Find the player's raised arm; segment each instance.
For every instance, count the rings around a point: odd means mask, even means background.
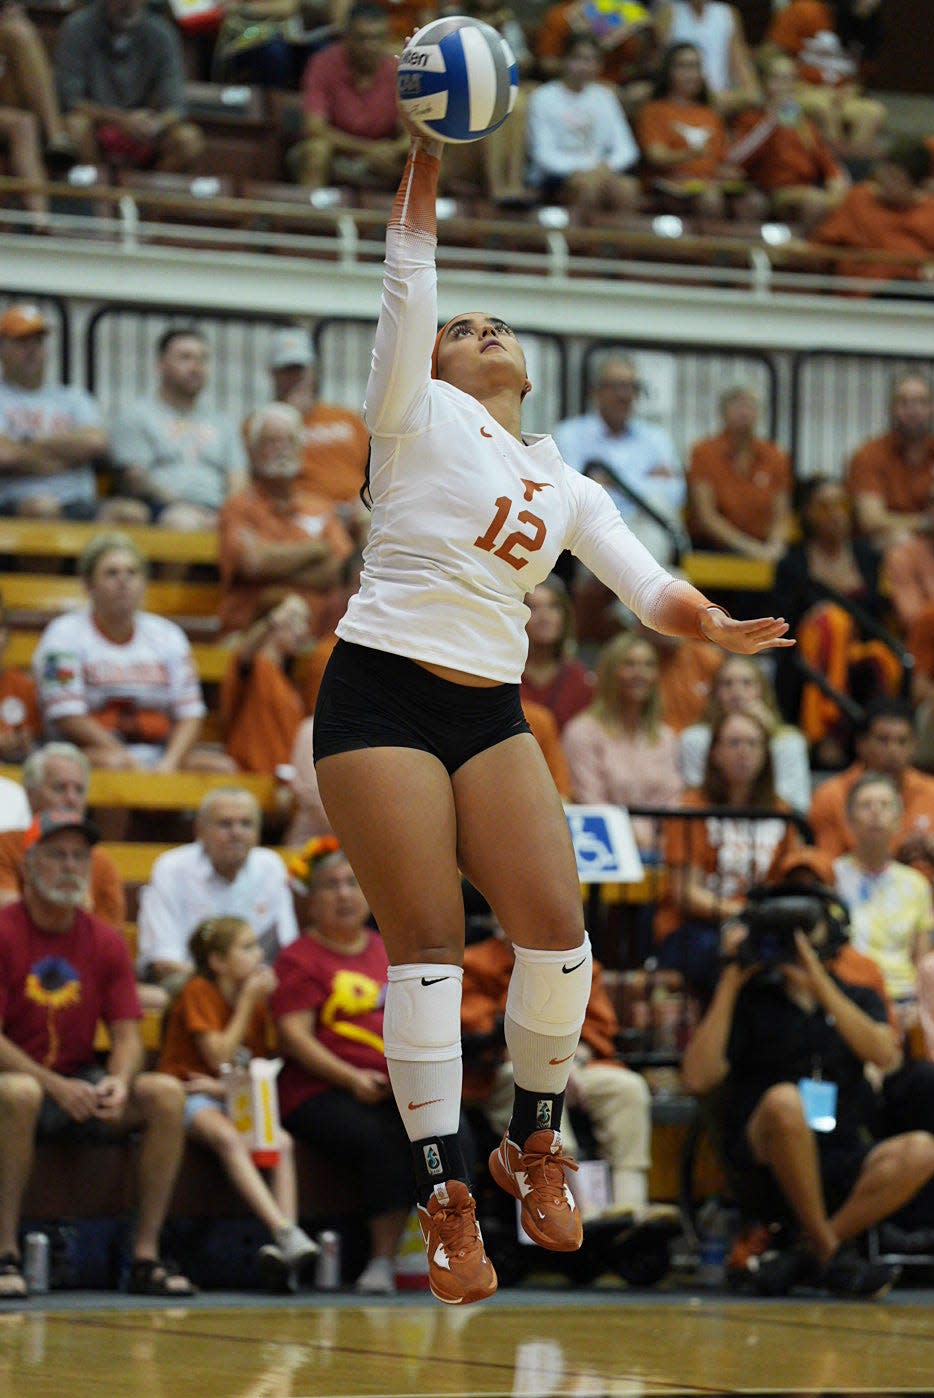
[[[418,407],[428,392],[432,350],[437,327],[437,288],[435,254],[437,238],[436,205],[441,145],[418,134],[403,114],[399,115],[412,136],[412,144],[387,225],[385,269],[380,310],[365,401],[365,420],[373,433],[391,434],[408,432],[418,425]]]

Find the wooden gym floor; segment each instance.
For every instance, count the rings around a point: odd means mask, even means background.
[[[0,1398],[346,1398],[406,1395],[443,1395],[462,1398],[550,1398],[569,1394],[596,1398],[751,1394],[874,1395],[934,1392],[934,1329],[930,1292],[899,1290],[882,1303],[848,1304],[803,1298],[792,1302],[749,1301],[685,1291],[637,1294],[596,1290],[585,1292],[511,1290],[488,1302],[455,1311],[418,1294],[361,1305],[351,1296],[288,1298],[257,1302],[244,1294],[203,1296],[181,1308],[100,1293],[32,1300],[16,1310],[0,1310]]]

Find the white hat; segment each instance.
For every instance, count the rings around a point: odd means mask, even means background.
[[[275,331],[271,337],[267,357],[267,369],[272,370],[296,366],[309,366],[315,363],[315,354],[308,331],[300,327],[291,327]]]

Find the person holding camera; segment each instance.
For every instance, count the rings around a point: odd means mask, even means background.
[[[804,1280],[843,1297],[881,1297],[893,1286],[898,1270],[864,1260],[852,1244],[869,1228],[904,1207],[934,1174],[934,1135],[915,1129],[872,1145],[866,1126],[869,1106],[864,1069],[870,1063],[887,1073],[899,1065],[901,1051],[882,1002],[874,991],[842,982],[824,964],[838,949],[844,916],[841,909],[835,917],[831,889],[802,896],[800,887],[783,895],[780,885],[763,898],[752,897],[742,916],[723,925],[721,973],[709,1006],[685,1051],[681,1074],[686,1090],[702,1096],[722,1087],[721,1123],[724,1160],[740,1180],[764,1169],[800,1230],[800,1243],[789,1251],[759,1258],[757,1289],[777,1295]]]

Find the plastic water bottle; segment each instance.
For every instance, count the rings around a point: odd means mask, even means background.
[[[702,1286],[710,1288],[722,1287],[725,1282],[730,1239],[728,1215],[717,1198],[710,1198],[702,1207],[698,1216],[699,1258],[697,1277]]]

